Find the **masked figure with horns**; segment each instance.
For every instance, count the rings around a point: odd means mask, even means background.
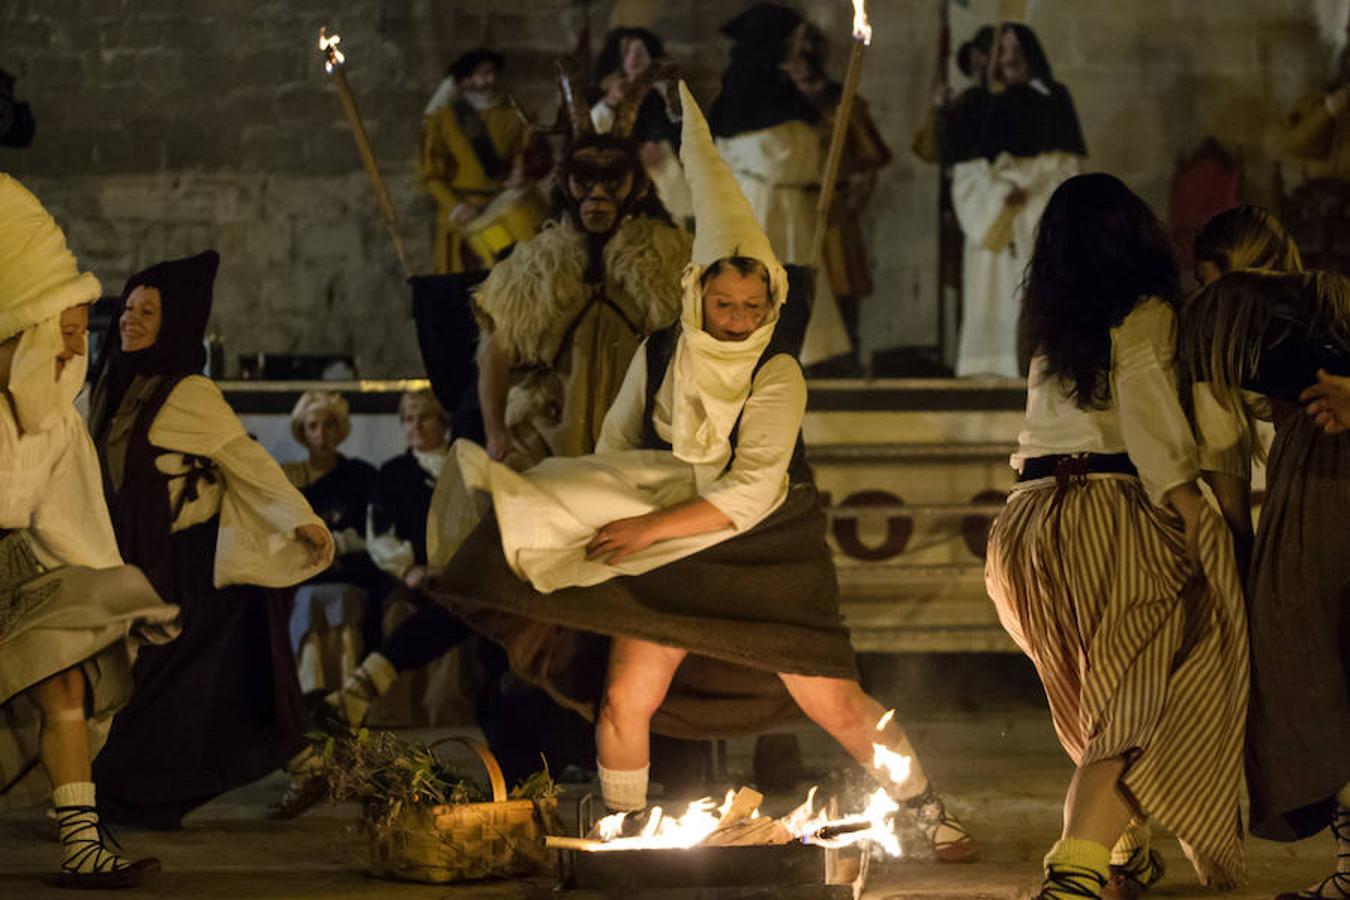
[[[825,520],[800,441],[807,396],[805,379],[776,329],[788,292],[788,279],[684,84],[682,158],[693,195],[698,232],[683,276],[679,322],[650,335],[632,361],[591,456],[548,459],[523,474],[492,460],[480,446],[459,440],[437,489],[428,536],[432,563],[443,567],[426,589],[446,609],[503,647],[516,674],[546,689],[557,702],[594,721],[604,801],[616,811],[645,808],[651,732],[696,740],[756,732],[805,712],[841,742],[854,758],[871,767],[874,741],[913,758],[905,733],[891,720],[878,731],[883,709],[859,687],[851,639],[839,613],[837,581],[825,539]],[[969,859],[975,849],[972,837],[950,816],[915,758],[908,777],[880,776],[888,791],[913,815],[943,860]]]

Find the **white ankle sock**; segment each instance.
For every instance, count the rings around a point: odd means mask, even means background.
[[[650,765],[632,770],[619,770],[607,769],[597,761],[597,765],[603,798],[610,811],[633,811],[643,809],[646,805],[649,771]]]
[[[91,782],[72,782],[54,787],[52,794],[52,807],[83,806],[95,806],[95,784]]]
[[[113,871],[127,867],[128,862],[105,846],[98,828],[99,817],[95,809],[95,785],[91,782],[73,782],[54,787],[52,794],[52,803],[58,823],[60,839],[64,850],[62,869],[68,872],[85,873]]]

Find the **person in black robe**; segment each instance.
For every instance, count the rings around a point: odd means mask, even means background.
[[[108,342],[99,364],[90,417],[116,538],[124,558],[142,569],[156,590],[182,608],[182,633],[177,642],[144,650],[134,665],[135,695],[116,719],[93,768],[101,812],[108,820],[159,829],[177,829],[184,815],[223,792],[256,779],[297,759],[304,746],[301,696],[287,630],[289,586],[328,567],[333,557],[333,538],[263,448],[247,434],[213,382],[197,374],[205,364],[203,340],[219,256],[211,250],[194,257],[157,264],[131,277],[123,291],[118,335]]]

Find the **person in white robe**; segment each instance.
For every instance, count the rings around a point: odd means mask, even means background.
[[[825,154],[818,125],[821,115],[781,68],[807,24],[796,11],[777,4],[758,3],[725,24],[720,32],[733,40],[730,64],[722,77],[721,92],[710,108],[709,121],[719,149],[778,259],[789,265],[818,266],[813,245],[818,217],[817,208]],[[799,357],[806,367],[849,354],[853,348],[823,265],[815,273],[812,304]]]
[[[131,666],[141,644],[169,641],[177,634],[178,608],[162,601],[140,570],[123,564],[109,520],[93,445],[73,403],[85,377],[88,306],[101,292],[94,275],[80,272],[61,231],[39,201],[11,176],[0,174],[0,807],[50,798],[64,851],[58,885],[77,888],[122,888],[136,885],[161,868],[157,859],[126,860],[108,844],[97,812],[91,762],[103,743],[113,717],[132,695]]]
[[[952,171],[952,203],[965,238],[962,278],[962,312],[956,364],[957,376],[1017,377],[1026,369],[1018,344],[1021,282],[1034,245],[1036,228],[1049,197],[1064,180],[1076,174],[1087,151],[1068,89],[1053,79],[1052,69],[1034,33],[1024,25],[1008,23],[1000,28],[994,60],[995,71],[979,137],[956,162]]]

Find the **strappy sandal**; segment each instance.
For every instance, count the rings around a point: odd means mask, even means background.
[[[1275,900],[1343,900],[1350,897],[1350,871],[1344,871],[1350,861],[1350,808],[1338,803],[1331,824],[1331,833],[1338,846],[1337,871],[1330,875],[1314,886],[1300,891],[1280,894]]]
[[[946,863],[972,862],[977,856],[977,846],[971,833],[953,816],[946,809],[943,800],[930,785],[921,795],[902,802],[911,817],[929,841],[937,860]]]
[[[1029,900],[1061,900],[1061,898],[1088,898],[1095,900],[1102,897],[1107,879],[1101,874],[1086,868],[1051,866],[1046,872],[1041,889]]]
[[[1150,849],[1145,858],[1142,848],[1137,847],[1132,852],[1131,858],[1124,864],[1110,866],[1110,875],[1102,895],[1103,900],[1136,900],[1155,885],[1165,876],[1166,868],[1164,860],[1158,852]]]
[[[302,774],[292,776],[283,794],[267,808],[266,818],[276,821],[284,821],[296,818],[324,800],[327,795],[327,784],[322,776],[311,774]]]
[[[117,850],[123,849],[100,819],[95,807],[82,805],[56,807],[52,810],[62,831],[62,843],[68,852],[61,871],[54,881],[57,887],[72,889],[117,889],[134,887],[161,870],[160,861],[152,856],[131,862],[109,848],[109,844]],[[78,871],[86,865],[91,865],[91,871]]]

